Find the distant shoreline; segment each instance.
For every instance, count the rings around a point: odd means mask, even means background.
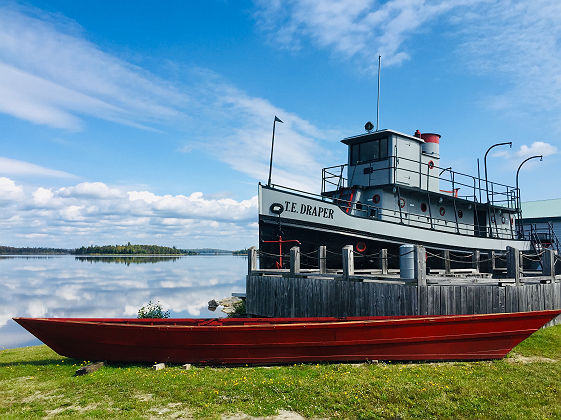
[[[236,251],[210,248],[188,249],[180,249],[173,247],[166,247],[154,245],[133,245],[129,243],[126,245],[115,245],[93,246],[83,247],[74,249],[31,247],[20,247],[0,246],[0,256],[25,256],[48,255],[101,256],[105,257],[116,256],[122,257],[133,256],[143,256],[150,257],[161,256],[166,257],[181,256],[204,255],[247,255],[247,250],[234,250]]]

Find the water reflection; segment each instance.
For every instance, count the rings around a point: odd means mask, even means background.
[[[138,309],[150,300],[157,300],[176,317],[213,317],[224,315],[220,312],[214,313],[207,310],[207,302],[212,299],[230,296],[232,292],[245,292],[245,275],[247,267],[247,257],[228,256],[193,256],[161,258],[148,264],[131,262],[129,257],[113,257],[126,258],[129,262],[97,264],[70,256],[43,256],[0,258],[0,349],[37,344],[37,340],[10,319],[16,316],[51,317],[136,317]]]
[[[156,263],[164,261],[174,261],[182,258],[178,256],[114,256],[116,257],[108,256],[76,256],[75,259],[79,261],[93,263],[114,263],[130,265],[131,264]]]

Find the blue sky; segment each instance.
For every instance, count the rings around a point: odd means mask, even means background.
[[[545,154],[544,162],[526,164],[521,175],[523,201],[561,197],[561,188],[556,181],[560,160],[558,139],[561,132],[561,3],[553,0],[517,1],[328,0],[159,2],[153,1],[49,1],[26,2],[0,1],[0,117],[2,145],[0,152],[0,243],[15,246],[49,246],[72,247],[93,243],[154,243],[184,247],[239,248],[257,244],[256,182],[266,181],[272,120],[276,114],[285,122],[277,128],[273,182],[319,192],[322,167],[345,162],[346,152],[340,138],[361,133],[365,122],[376,118],[377,55],[383,56],[380,126],[412,134],[416,130],[441,133],[441,163],[463,172],[476,173],[476,161],[492,143],[513,140],[513,148],[498,151],[489,157],[491,179],[513,185],[517,164],[532,154]]]

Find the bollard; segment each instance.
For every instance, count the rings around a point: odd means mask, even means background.
[[[353,245],[348,245],[342,248],[342,256],[343,280],[349,280],[349,277],[354,275],[354,266]]]
[[[300,248],[295,246],[290,249],[290,272],[291,274],[295,274],[300,273]]]
[[[319,273],[323,274],[327,273],[327,260],[326,262],[327,256],[327,251],[326,246],[320,246],[318,250],[318,261]]]

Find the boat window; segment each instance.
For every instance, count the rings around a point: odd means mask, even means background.
[[[359,156],[360,144],[356,144],[351,146],[351,164],[356,164],[359,160]]]
[[[388,139],[386,138],[379,140],[380,144],[380,159],[386,159],[388,156]]]
[[[351,165],[387,159],[388,155],[388,138],[382,138],[384,139],[375,140],[357,144],[351,146]]]

